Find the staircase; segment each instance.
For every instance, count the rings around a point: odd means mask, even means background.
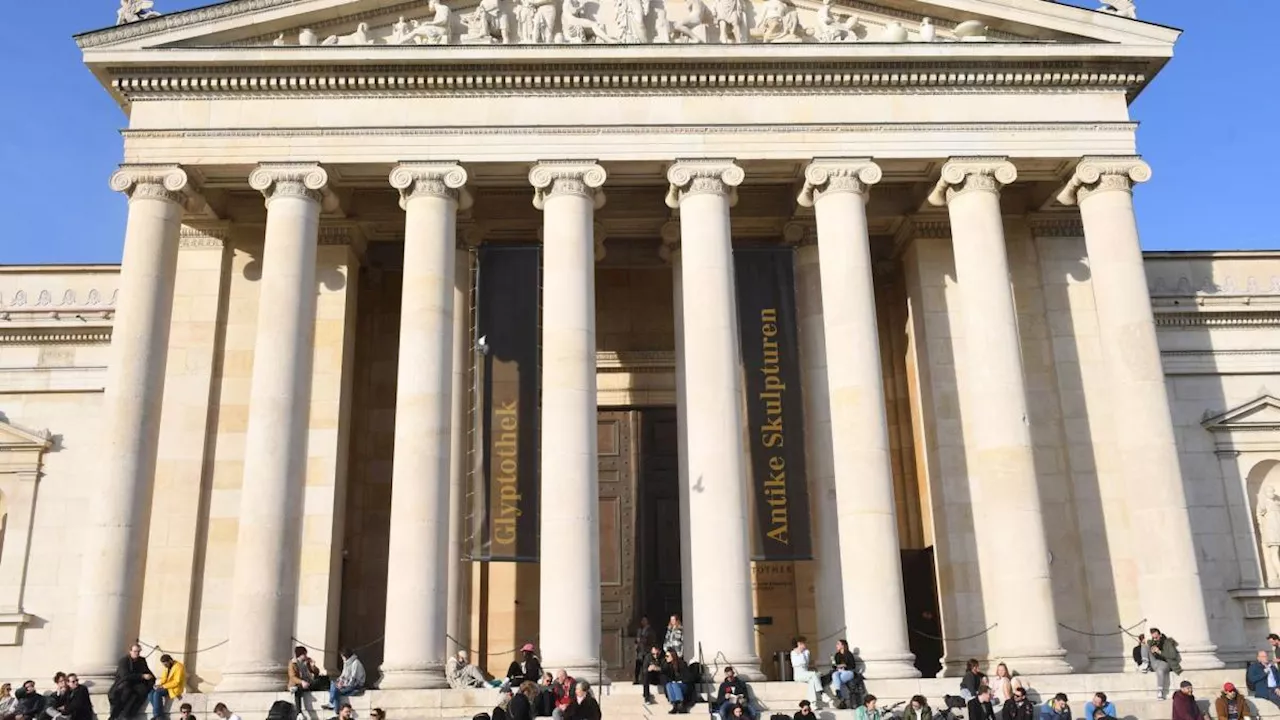
[[[1032,699],[1043,702],[1059,692],[1067,693],[1074,717],[1080,720],[1084,705],[1096,691],[1103,691],[1116,704],[1120,720],[1170,720],[1170,701],[1156,701],[1154,674],[1125,673],[1056,675],[1021,678]],[[499,694],[493,689],[460,690],[371,690],[348,699],[359,719],[367,718],[370,707],[382,707],[390,720],[470,720],[475,714],[491,712]],[[668,715],[669,706],[659,692],[654,705],[644,704],[641,686],[626,682],[594,688],[606,720],[648,720]],[[292,701],[291,693],[213,693],[207,694],[188,693],[180,702],[189,702],[200,720],[216,720],[211,708],[221,701],[244,720],[263,720],[271,704],[278,700]],[[943,695],[958,694],[958,678],[902,680],[867,680],[868,690],[879,698],[882,709],[918,694],[924,695],[935,709],[941,707]],[[791,717],[806,694],[805,684],[792,682],[752,682],[753,706],[761,720],[778,713]],[[1191,680],[1203,710],[1216,719],[1211,705],[1226,681],[1244,687],[1244,672],[1241,668],[1212,671],[1191,671],[1172,678],[1173,692],[1181,680]],[[335,714],[319,708],[327,699],[327,693],[316,693],[307,705],[308,720],[330,720]],[[853,720],[853,711],[838,711],[821,705],[817,711],[818,720]],[[1251,698],[1248,703],[1258,711],[1253,717],[1280,720],[1280,709],[1269,703],[1256,704]],[[105,687],[91,689],[98,714],[106,716]],[[688,715],[705,720],[710,707],[703,701],[692,707]],[[714,687],[705,685],[699,699],[714,693]]]

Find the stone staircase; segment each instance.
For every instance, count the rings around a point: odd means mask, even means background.
[[[1059,692],[1067,693],[1074,717],[1079,720],[1085,703],[1097,691],[1103,691],[1116,703],[1120,720],[1170,720],[1170,702],[1155,700],[1154,675],[1133,673],[1083,674],[1022,677],[1032,699],[1043,702]],[[385,709],[388,720],[468,720],[478,713],[490,713],[499,695],[495,689],[467,690],[372,690],[347,699],[356,711],[357,718],[363,720],[372,706]],[[660,694],[655,705],[645,705],[640,685],[617,683],[596,690],[606,720],[648,720],[667,715],[669,706]],[[217,702],[224,702],[244,720],[264,720],[270,705],[277,700],[293,701],[291,693],[213,693],[205,694],[190,693],[181,700],[192,704],[195,714],[203,720],[215,720],[211,710]],[[942,705],[942,696],[958,694],[958,678],[904,680],[868,680],[868,690],[879,698],[882,709],[920,693],[937,709]],[[751,684],[757,716],[764,720],[776,713],[792,716],[805,696],[805,685],[791,682],[763,682]],[[1202,708],[1213,717],[1212,703],[1226,681],[1244,687],[1244,672],[1241,668],[1212,671],[1190,671],[1172,679],[1174,690],[1181,679],[1192,681]],[[315,694],[307,706],[309,720],[331,720],[335,713],[319,709],[328,694]],[[818,720],[853,720],[854,713],[819,706]],[[1250,700],[1257,713],[1254,717],[1280,720],[1280,709],[1269,703],[1256,704]],[[104,718],[106,708],[105,689],[93,688],[95,707]],[[706,718],[710,706],[701,701],[690,710],[689,716]]]

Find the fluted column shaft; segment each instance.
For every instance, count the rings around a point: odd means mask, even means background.
[[[404,265],[399,346],[390,528],[390,546],[396,556],[395,571],[388,573],[386,603],[388,630],[385,641],[382,687],[390,689],[447,687],[442,667],[446,651],[448,592],[447,556],[450,497],[451,416],[452,412],[456,217],[460,202],[459,191],[467,181],[466,171],[454,163],[403,164],[391,171],[390,182],[401,194],[401,204],[406,213]]]
[[[456,653],[468,642],[469,612],[466,601],[468,594],[468,561],[463,559],[466,551],[463,544],[466,520],[470,394],[469,385],[472,353],[471,320],[471,255],[469,247],[460,241],[455,254],[454,285],[452,426],[451,433],[449,524],[448,557],[448,594],[447,627],[454,640],[445,644],[449,653]]]
[[[797,243],[794,268],[796,292],[796,306],[804,411],[805,466],[810,490],[810,508],[815,547],[813,570],[817,637],[823,638],[836,634],[843,638],[846,628],[842,582],[840,535],[838,521],[831,416],[819,251],[815,230],[792,225],[796,238],[787,238]],[[814,648],[815,663],[822,664],[827,648]]]
[[[1016,180],[1016,167],[999,157],[949,160],[929,201],[948,206],[963,316],[962,384],[965,439],[973,507],[988,510],[992,521],[975,523],[988,624],[996,624],[989,637],[988,652],[1027,673],[1070,672],[1058,636],[1046,537],[1033,452],[1017,319],[1013,300],[1000,203],[1000,187]],[[1018,548],[1017,592],[1010,591],[1008,569],[994,563],[1011,548]]]
[[[285,667],[296,616],[309,419],[317,293],[316,270],[319,218],[323,203],[331,202],[326,171],[318,165],[263,164],[250,175],[250,185],[265,194],[267,214],[242,485],[236,557],[231,603],[228,661],[219,690],[236,692],[279,690],[285,685]]]
[[[1142,500],[1130,508],[1135,547],[1161,548],[1159,552],[1137,551],[1134,556],[1139,572],[1139,597],[1149,624],[1177,634],[1184,669],[1210,669],[1224,667],[1212,642],[1165,383],[1132,198],[1133,184],[1150,179],[1151,168],[1138,157],[1084,157],[1058,200],[1066,204],[1078,204],[1083,222],[1093,290],[1114,415],[1123,420],[1116,425],[1125,473],[1129,478],[1142,478]]]
[[[741,342],[736,307],[735,276],[729,211],[745,173],[730,160],[695,160],[677,162],[668,170],[669,189],[667,204],[680,210],[683,329],[682,349],[686,398],[690,532],[693,610],[698,637],[706,662],[729,662],[746,678],[762,678],[755,643],[752,606],[745,436],[744,384],[741,372]],[[685,648],[691,656],[697,648]]]
[[[605,204],[601,188],[606,178],[604,169],[592,163],[543,161],[530,170],[530,181],[535,190],[534,205],[543,211],[543,273],[540,555],[540,635],[545,666],[566,668],[574,677],[600,681],[600,585],[595,308],[595,240],[594,211]]]
[[[881,169],[869,160],[814,161],[806,170],[806,182],[799,202],[815,206],[819,248],[823,318],[826,357],[840,360],[826,365],[832,437],[858,440],[835,442],[833,454],[839,536],[856,540],[856,545],[846,545],[840,555],[846,633],[859,647],[868,678],[919,677],[908,642],[898,532],[869,239],[865,205],[871,185],[881,179]]]
[[[111,188],[129,195],[129,209],[104,406],[105,440],[101,448],[102,470],[83,537],[75,661],[82,677],[101,679],[111,677],[117,661],[138,637],[157,452],[181,222],[186,207],[196,204],[187,174],[178,166],[124,166],[110,178]]]

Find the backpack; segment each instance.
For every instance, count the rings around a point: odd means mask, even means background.
[[[273,703],[270,708],[267,715],[267,720],[293,720],[296,716],[296,711],[293,704],[284,700],[278,700]]]
[[[967,702],[961,696],[945,695],[944,700],[945,707],[948,709],[967,709]]]

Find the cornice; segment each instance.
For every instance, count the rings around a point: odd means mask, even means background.
[[[97,326],[93,327],[60,328],[48,328],[26,327],[16,328],[0,327],[0,345],[31,346],[51,345],[55,344],[96,345],[109,344],[112,333],[112,327]]]
[[[758,92],[815,94],[821,92],[899,94],[921,91],[932,93],[982,93],[994,91],[1024,93],[1067,92],[1071,93],[1129,91],[1146,83],[1147,75],[1137,69],[1069,61],[968,61],[963,59],[885,62],[881,60],[814,61],[810,58],[764,62],[754,58],[742,61],[670,62],[545,64],[514,61],[498,65],[474,63],[443,64],[424,71],[422,66],[398,65],[336,66],[299,65],[260,67],[237,65],[196,67],[110,68],[112,89],[131,101],[255,96],[273,98],[312,97],[319,95],[343,97],[402,97],[478,95],[489,96],[553,96],[571,92],[575,94],[668,95],[674,92],[721,95]]]
[[[1210,327],[1228,327],[1238,329],[1265,329],[1271,331],[1280,326],[1280,311],[1250,312],[1232,312],[1195,311],[1191,312],[1157,312],[1154,316],[1154,324],[1159,328]]]
[[[596,136],[600,134],[600,126],[547,126],[529,127],[507,126],[445,127],[418,127],[274,128],[122,130],[122,135],[128,140],[159,140],[244,138],[341,137],[423,137],[500,136],[516,134],[548,136]],[[1027,133],[1068,131],[1105,133],[1136,132],[1137,124],[1128,122],[1106,123],[876,123],[745,125],[741,124],[664,126],[663,131],[691,135],[736,134],[748,131],[772,134],[829,134],[861,131],[890,134],[1021,132]],[[609,125],[610,134],[633,135],[650,135],[655,131],[652,125]]]

